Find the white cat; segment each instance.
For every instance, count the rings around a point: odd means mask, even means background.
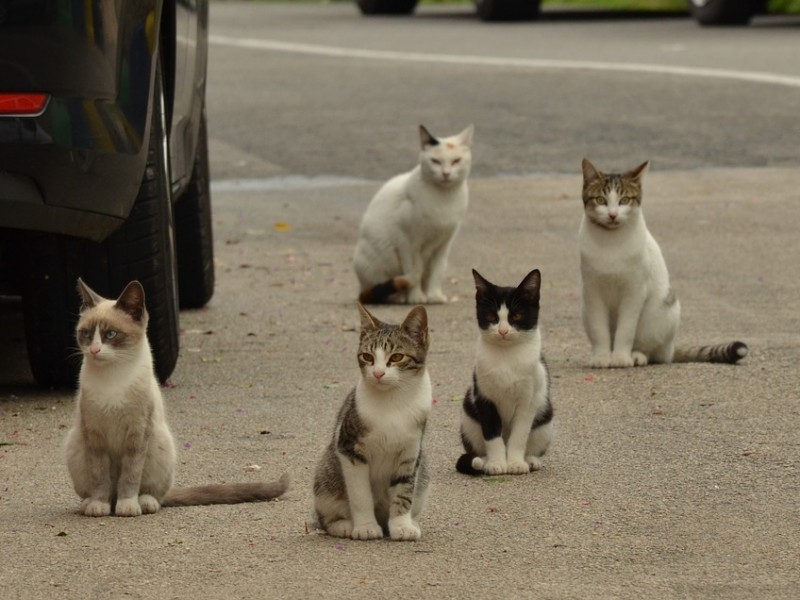
[[[361,289],[359,299],[362,303],[405,302],[414,304],[445,303],[447,298],[442,288],[450,248],[462,222],[468,205],[467,179],[471,166],[472,124],[457,135],[440,139],[435,138],[420,124],[421,150],[419,164],[409,172],[394,177],[384,184],[372,199],[362,219],[354,255],[354,265]]]
[[[674,342],[680,319],[680,305],[670,285],[668,270],[659,246],[647,228],[641,208],[642,194],[641,178],[649,163],[645,162],[632,170],[621,174],[599,172],[589,160],[584,159],[582,164],[584,213],[579,232],[579,243],[582,284],[582,313],[584,326],[592,346],[591,366],[598,368],[639,366],[651,363],[690,362],[718,362],[735,363],[747,354],[747,346],[740,342],[697,347],[675,348]]]
[[[137,280],[129,283],[116,301],[102,298],[79,279],[77,287],[83,302],[77,328],[77,340],[83,356],[74,424],[68,432],[65,441],[66,460],[75,490],[81,499],[81,513],[87,516],[134,516],[156,512],[163,506],[232,503],[267,500],[284,494],[288,485],[287,475],[277,482],[206,485],[187,488],[173,488],[176,454],[173,438],[166,420],[162,395],[153,368],[153,360],[146,334],[148,318],[143,288]]]

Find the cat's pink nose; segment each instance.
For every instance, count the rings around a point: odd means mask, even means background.
[[[498,329],[498,333],[503,337],[504,337],[509,333],[509,329],[506,327],[502,327]]]
[[[90,348],[90,352],[94,355],[96,355],[101,351],[101,347],[92,345]]]
[[[385,372],[381,370],[373,370],[373,375],[376,379],[376,380],[380,381],[385,374]]]
[[[616,212],[609,212],[609,217],[612,221],[616,220],[616,219],[618,215]]]

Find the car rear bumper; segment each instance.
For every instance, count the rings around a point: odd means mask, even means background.
[[[25,3],[18,3],[0,18],[0,92],[41,92],[51,95],[43,114],[35,117],[0,117],[0,227],[63,233],[101,241],[127,217],[139,189],[146,161],[160,2],[155,0],[96,3],[63,3],[56,0],[40,0],[33,11],[26,12]]]

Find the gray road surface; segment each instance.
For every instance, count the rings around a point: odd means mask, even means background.
[[[9,302],[0,307],[0,594],[4,598],[392,598],[713,599],[795,599],[800,588],[800,540],[798,459],[800,330],[797,266],[798,162],[786,137],[798,127],[785,111],[800,98],[800,90],[781,86],[652,75],[539,70],[520,72],[505,68],[459,69],[437,77],[435,68],[250,50],[215,45],[209,81],[218,288],[207,310],[182,313],[182,355],[165,397],[180,453],[179,485],[292,476],[294,484],[284,499],[264,505],[175,508],[137,519],[81,518],[59,450],[73,408],[70,394],[33,389],[24,361],[20,320]],[[425,440],[432,464],[433,487],[418,543],[360,542],[332,539],[309,528],[312,470],[330,435],[335,411],[357,378],[355,284],[350,260],[359,216],[382,179],[413,162],[414,127],[420,119],[445,132],[473,120],[480,134],[468,219],[454,246],[446,289],[453,302],[430,308],[432,350],[429,360],[436,401]],[[685,312],[679,340],[692,344],[743,338],[752,352],[741,366],[677,365],[605,371],[586,368],[589,349],[580,324],[576,234],[581,212],[577,165],[588,150],[599,164],[626,165],[654,157],[654,169],[645,179],[645,210],[651,230],[660,242]],[[468,384],[477,333],[473,315],[471,267],[500,283],[515,283],[534,266],[543,270],[542,333],[553,381],[558,436],[541,472],[527,476],[472,479],[457,475],[459,398]],[[354,47],[401,48],[447,52],[488,49],[497,57],[523,53],[510,38],[524,35],[532,40],[527,57],[598,59],[592,43],[631,44],[634,35],[657,46],[679,36],[701,44],[695,25],[687,20],[573,22],[565,18],[504,29],[438,13],[365,27],[349,7],[216,4],[211,33]],[[669,93],[700,107],[723,97],[722,120],[780,124],[771,138],[755,126],[733,136],[712,123],[681,150],[677,141],[699,127],[648,113],[633,100],[625,119],[639,125],[615,130],[621,83],[654,101]],[[756,68],[774,37],[796,32],[796,26],[759,23],[737,34],[753,46],[742,68]],[[536,128],[517,115],[528,89],[547,99],[542,78],[556,95],[545,115],[531,106]],[[492,85],[506,90],[502,110],[490,110]],[[375,309],[385,320],[401,320],[405,306]],[[711,49],[733,43],[734,31],[724,31]],[[402,107],[413,97],[429,99],[427,107]],[[404,77],[419,83],[417,90],[398,91]],[[368,93],[388,104],[353,103]],[[555,42],[582,39],[585,50]],[[542,128],[553,136],[546,145],[535,133]],[[603,142],[614,130],[624,144]]]

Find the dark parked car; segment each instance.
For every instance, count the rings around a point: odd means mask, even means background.
[[[761,12],[765,12],[767,0],[686,0],[689,10],[694,18],[702,25],[743,25],[748,23],[752,17]],[[541,0],[474,0],[478,16],[484,21],[518,20],[533,20],[539,15]],[[355,0],[364,15],[388,14],[411,14],[419,0]]]
[[[76,282],[79,275],[98,293],[115,298],[129,280],[138,279],[145,287],[150,321],[148,333],[159,378],[165,382],[176,365],[179,343],[179,307],[201,308],[213,294],[214,274],[205,110],[208,22],[208,0],[95,0],[84,2],[61,0],[0,0],[0,281],[0,295],[22,296],[29,362],[35,379],[44,386],[74,386],[80,362],[75,353],[74,329],[79,307]]]

